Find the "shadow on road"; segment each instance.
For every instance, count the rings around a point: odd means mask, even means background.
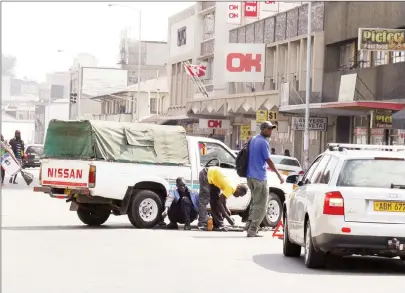
[[[263,255],[257,255],[253,256],[254,263],[268,270],[280,273],[291,274],[305,274],[328,275],[342,275],[363,274],[380,276],[385,275],[405,275],[405,264],[398,259],[390,259],[374,257],[349,257],[333,259],[328,263],[326,268],[322,270],[314,270],[305,268],[303,257],[299,258],[287,258],[280,254],[265,254]]]
[[[115,229],[113,230],[120,229],[135,229],[133,226],[129,225],[104,225],[96,227],[92,227],[83,225],[69,225],[65,226],[61,225],[57,225],[55,226],[19,226],[1,227],[2,230],[19,231],[52,231],[73,230],[102,230]]]

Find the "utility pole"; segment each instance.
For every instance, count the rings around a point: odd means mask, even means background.
[[[308,11],[307,46],[307,54],[306,61],[307,59],[306,68],[306,95],[305,114],[305,118],[304,141],[304,168],[306,171],[309,167],[309,124],[310,110],[309,110],[311,91],[311,70],[312,66],[311,61],[311,53],[312,31],[312,2],[308,2]]]

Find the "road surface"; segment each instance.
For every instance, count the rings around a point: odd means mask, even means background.
[[[243,232],[220,232],[141,230],[133,229],[126,216],[117,217],[112,216],[103,228],[94,229],[83,226],[74,213],[68,210],[68,205],[62,200],[52,199],[43,194],[33,193],[30,188],[23,185],[20,178],[19,186],[6,186],[2,191],[2,293],[30,293],[34,292],[49,293],[83,293],[87,292],[106,293],[150,292],[179,293],[206,293],[325,292],[331,293],[340,292],[371,292],[401,291],[405,280],[405,268],[399,260],[389,260],[377,258],[349,258],[337,263],[332,264],[325,270],[320,271],[305,269],[302,259],[285,259],[282,254],[282,241],[271,237],[271,232],[265,232],[263,238],[246,238]]]

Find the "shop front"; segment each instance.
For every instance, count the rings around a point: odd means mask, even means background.
[[[193,124],[193,135],[198,136],[208,137],[220,140],[224,143],[229,146],[230,144],[230,136],[232,133],[231,121],[222,119],[204,119],[200,118],[197,123]]]

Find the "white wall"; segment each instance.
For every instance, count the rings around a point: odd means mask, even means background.
[[[145,64],[147,65],[158,66],[164,66],[167,62],[168,43],[153,42],[146,42],[146,60]]]
[[[195,31],[194,33],[195,27],[195,17],[193,16],[183,20],[176,23],[171,26],[170,31],[170,58],[177,57],[177,56],[187,54],[193,52],[194,48],[195,48],[194,43]],[[182,46],[178,47],[177,44],[177,30],[183,27],[186,27],[186,44]]]
[[[53,101],[51,105],[45,107],[45,134],[50,120],[54,119],[63,120],[69,120],[69,99],[61,99]]]

